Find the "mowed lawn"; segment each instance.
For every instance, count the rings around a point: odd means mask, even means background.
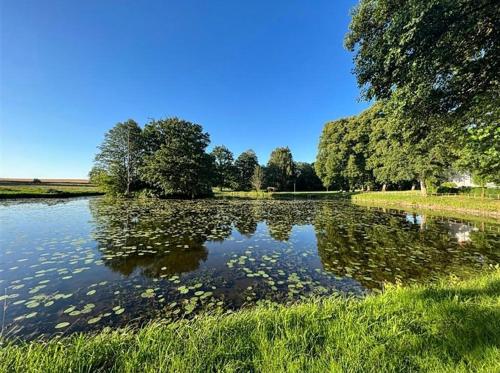
[[[446,209],[460,211],[480,212],[482,211],[500,214],[500,199],[490,198],[482,198],[478,196],[472,196],[456,194],[457,195],[431,195],[425,196],[421,195],[419,191],[389,191],[385,192],[367,192],[351,195],[354,202],[363,202],[381,204],[409,206],[427,208],[433,208]]]
[[[48,197],[59,197],[80,196],[102,194],[98,187],[91,185],[82,185],[54,184],[50,183],[44,184],[32,184],[34,183],[24,184],[13,183],[11,184],[0,184],[0,198],[20,198],[41,197],[39,198]]]
[[[430,286],[416,285],[409,287],[390,286],[381,294],[369,296],[363,299],[347,299],[339,296],[305,301],[291,306],[263,305],[227,315],[201,315],[193,320],[170,323],[156,321],[140,329],[107,330],[93,335],[81,334],[47,341],[21,342],[4,342],[0,352],[0,371],[11,372],[159,372],[390,372],[500,372],[500,271],[498,267],[464,280],[449,278]]]

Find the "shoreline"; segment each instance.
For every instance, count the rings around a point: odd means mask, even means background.
[[[492,199],[483,199],[457,196],[443,197],[428,196],[423,197],[415,193],[401,192],[379,192],[345,193],[336,191],[332,192],[276,192],[272,193],[260,192],[215,192],[213,196],[206,198],[219,199],[280,199],[331,200],[337,200],[341,199],[349,200],[356,205],[370,207],[412,209],[438,211],[468,215],[478,217],[500,219],[500,200]],[[48,199],[62,198],[102,196],[107,194],[100,191],[73,191],[63,190],[55,192],[36,192],[2,193],[0,188],[0,200],[37,199],[49,198]],[[471,205],[476,202],[488,208],[482,208],[454,206],[448,202],[456,202]]]
[[[61,193],[42,193],[38,194],[22,193],[12,195],[4,194],[0,194],[0,200],[7,200],[28,199],[41,199],[46,198],[50,199],[57,198],[70,198],[74,197],[99,196],[105,195],[106,194],[103,192],[63,192]]]
[[[498,212],[480,209],[457,208],[452,206],[447,206],[427,204],[422,204],[407,202],[392,202],[382,199],[378,200],[374,199],[370,200],[357,199],[353,199],[353,203],[354,203],[360,206],[385,208],[383,207],[393,208],[398,207],[419,210],[429,210],[437,212],[441,211],[467,215],[478,217],[493,218],[500,219],[500,211]]]
[[[427,196],[423,196],[418,192],[411,192],[405,191],[403,192],[366,192],[353,195],[351,198],[354,204],[381,207],[392,207],[397,206],[406,208],[439,211],[466,214],[473,216],[486,217],[500,219],[500,200],[491,198],[473,198],[460,195],[436,196],[431,195]]]

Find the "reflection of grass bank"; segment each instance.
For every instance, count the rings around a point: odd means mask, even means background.
[[[472,214],[477,214],[493,216],[500,216],[500,200],[475,198],[460,195],[438,196],[422,196],[419,191],[411,192],[406,191],[404,192],[371,192],[356,194],[351,197],[357,203],[371,203],[378,206],[391,205],[408,206],[418,208],[423,208],[447,210]]]
[[[0,199],[11,198],[40,198],[63,197],[72,197],[104,194],[97,187],[89,185],[69,185],[47,184],[16,184],[0,185]]]
[[[450,279],[433,286],[391,287],[384,293],[359,300],[336,298],[305,302],[294,306],[263,306],[224,316],[201,316],[193,321],[179,322],[170,325],[156,322],[138,331],[126,330],[89,335],[82,335],[42,342],[4,344],[0,351],[0,370],[25,372],[88,371],[241,371],[473,371],[497,371],[500,367],[500,269],[462,281]]]

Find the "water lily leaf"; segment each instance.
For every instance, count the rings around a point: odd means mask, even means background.
[[[55,327],[55,329],[59,329],[64,328],[70,325],[70,323],[68,322],[60,322],[62,323],[58,323]]]
[[[93,324],[99,322],[101,319],[101,317],[99,316],[92,318],[87,321],[88,324]]]
[[[178,290],[180,293],[181,294],[186,294],[190,291],[189,290],[186,286],[182,286],[178,288]]]

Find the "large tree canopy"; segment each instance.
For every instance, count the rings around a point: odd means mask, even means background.
[[[346,37],[345,44],[348,49],[355,52],[355,72],[359,85],[363,87],[365,97],[369,99],[386,99],[396,95],[399,103],[405,112],[422,115],[468,110],[479,97],[488,96],[499,91],[500,61],[500,7],[497,0],[361,0],[353,12],[350,30]]]
[[[297,191],[319,191],[323,189],[322,182],[317,175],[314,168],[314,164],[303,162],[296,162],[295,166],[296,174],[296,187]]]
[[[412,119],[399,117],[392,106],[386,103],[378,102],[369,109],[357,116],[342,119],[326,124],[321,135],[315,168],[325,187],[333,187],[339,189],[373,188],[377,183],[383,185],[392,184],[403,185],[419,179],[423,193],[426,193],[426,187],[434,185],[447,174],[456,158],[460,134],[442,118],[434,117],[418,124]]]
[[[260,165],[256,165],[254,169],[254,171],[250,179],[250,183],[253,188],[259,193],[264,183],[264,171]]]
[[[355,117],[345,118],[328,123],[324,127],[320,140],[317,158],[315,165],[316,172],[326,188],[333,187],[344,189],[351,189],[369,187],[373,186],[373,177],[371,171],[367,168],[368,146],[370,135],[370,121],[373,109],[371,109]]]
[[[236,174],[236,186],[238,190],[250,190],[252,186],[251,179],[254,173],[256,166],[258,166],[258,160],[257,156],[253,150],[248,150],[241,153],[238,157],[235,162]]]
[[[213,165],[213,159],[204,151],[210,142],[208,133],[203,132],[202,126],[176,118],[169,118],[164,120],[152,121],[145,126],[144,132],[148,146],[148,154],[141,169],[142,179],[160,195],[179,194],[194,197],[211,193],[211,185],[210,181]]]
[[[341,173],[347,166],[344,155],[346,150],[342,140],[345,136],[347,132],[349,118],[345,118],[330,122],[325,125],[321,134],[315,166],[316,173],[320,178],[327,189],[333,186],[339,188],[345,187],[345,181],[342,177]]]
[[[228,148],[224,146],[215,146],[211,153],[215,163],[214,176],[215,184],[220,187],[221,192],[224,187],[230,187],[234,180],[235,176],[234,160],[232,152]]]
[[[272,151],[270,158],[268,162],[266,170],[269,184],[276,187],[280,190],[287,190],[291,182],[294,175],[294,164],[292,154],[288,147],[278,147]]]
[[[129,120],[122,123],[118,123],[106,133],[103,143],[98,147],[99,151],[95,157],[94,166],[89,175],[92,180],[111,193],[129,194],[131,190],[139,184],[139,167],[142,161],[143,153],[143,143],[142,130],[134,120]]]
[[[379,183],[385,184],[416,180],[420,181],[421,190],[424,195],[428,187],[435,186],[442,178],[446,176],[456,158],[457,150],[456,146],[458,134],[453,126],[436,118],[430,119],[421,123],[415,123],[409,119],[403,119],[399,116],[391,113],[390,107],[379,106],[379,116],[372,119],[372,132],[370,136],[368,167],[372,169],[375,177]]]
[[[493,101],[489,100],[485,100],[476,106],[466,114],[464,119],[469,125],[462,141],[463,145],[460,152],[460,158],[456,165],[459,169],[471,172],[475,177],[483,183],[492,182],[500,184],[500,100],[498,99]]]

